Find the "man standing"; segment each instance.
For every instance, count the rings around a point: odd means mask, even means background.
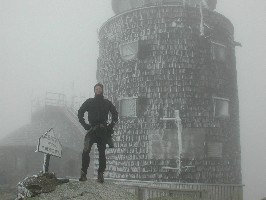
[[[97,147],[99,152],[99,161],[98,178],[98,182],[103,183],[104,181],[104,173],[106,166],[106,158],[105,153],[107,141],[110,133],[112,131],[115,124],[118,120],[118,113],[114,105],[108,99],[104,99],[103,92],[103,85],[99,83],[94,86],[95,97],[87,99],[82,105],[78,111],[78,115],[79,121],[84,128],[87,132],[84,141],[84,147],[82,155],[82,162],[81,175],[78,181],[87,181],[87,170],[89,166],[90,162],[90,158],[89,154],[94,143],[97,143]],[[108,116],[109,111],[112,115],[112,122],[109,124],[107,124]],[[88,112],[88,118],[89,124],[85,123],[84,114],[86,112]]]

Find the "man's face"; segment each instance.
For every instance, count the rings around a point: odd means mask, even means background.
[[[96,86],[95,89],[95,94],[98,95],[103,93],[101,92],[103,92],[101,87],[100,86]]]

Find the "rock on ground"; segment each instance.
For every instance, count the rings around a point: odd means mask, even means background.
[[[72,180],[68,183],[63,184],[56,187],[56,188],[57,189],[50,193],[43,193],[36,197],[26,198],[24,199],[27,200],[66,200],[70,199],[81,200],[100,200],[98,199],[105,200],[137,200],[137,197],[134,195],[125,191],[122,186],[117,185],[113,183],[108,182],[102,183],[104,184],[99,183],[95,180],[90,180],[90,179],[85,182],[74,181]]]

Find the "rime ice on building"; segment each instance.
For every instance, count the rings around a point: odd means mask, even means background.
[[[175,182],[200,183],[241,184],[239,113],[234,34],[233,26],[229,20],[222,15],[214,11],[216,4],[216,0],[112,0],[112,6],[116,15],[107,21],[101,28],[99,32],[99,38],[100,52],[98,60],[97,79],[105,85],[105,96],[115,102],[120,114],[120,120],[115,133],[115,149],[108,149],[107,156],[108,162],[106,176],[112,178]],[[175,118],[181,118],[181,124],[176,123]]]

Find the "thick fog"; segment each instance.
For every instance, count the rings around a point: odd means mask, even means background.
[[[0,0],[0,123],[0,138],[30,121],[31,105],[31,100],[38,97],[42,97],[46,91],[64,93],[68,95],[81,95],[89,97],[93,95],[93,86],[96,82],[96,69],[98,53],[98,44],[97,31],[104,22],[113,15],[111,8],[111,0],[22,0]],[[266,0],[249,1],[245,0],[218,0],[216,11],[230,19],[235,28],[235,40],[241,43],[243,47],[236,47],[239,97],[240,103],[241,142],[242,148],[242,169],[245,200],[259,200],[266,196],[266,140],[264,124],[266,119],[266,83],[265,79],[266,69]]]

